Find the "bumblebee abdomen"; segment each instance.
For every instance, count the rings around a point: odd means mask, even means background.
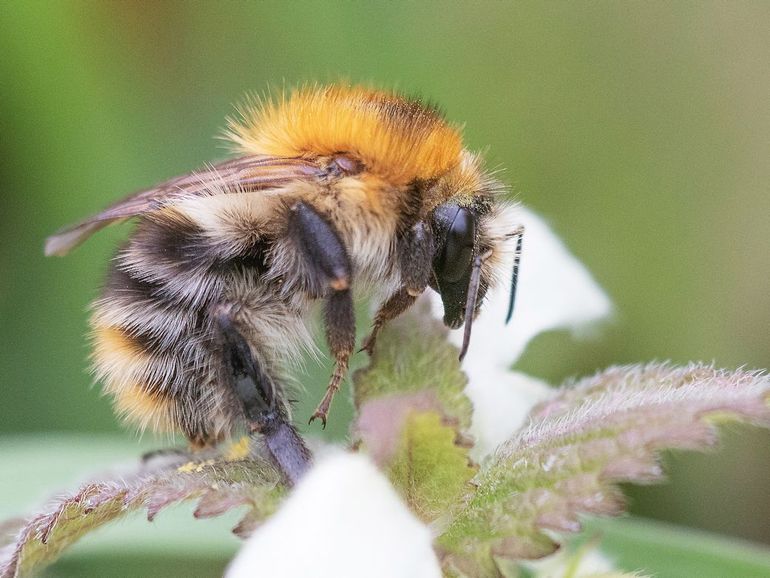
[[[128,304],[124,295],[117,301],[109,290],[96,304],[92,322],[93,350],[92,359],[96,379],[104,384],[104,392],[113,397],[116,412],[124,419],[140,428],[158,431],[183,431],[188,438],[206,441],[220,437],[234,419],[225,410],[228,391],[220,386],[221,380],[217,369],[222,365],[213,338],[198,326],[194,319],[181,320],[170,311],[165,311],[163,302],[136,301]],[[122,324],[109,323],[110,318],[123,320]],[[165,318],[165,329],[160,325]]]
[[[92,359],[95,376],[104,386],[104,392],[113,397],[116,411],[128,422],[157,431],[182,431],[190,439],[205,443],[218,439],[228,430],[238,406],[232,400],[228,388],[222,386],[220,353],[206,308],[208,303],[220,297],[227,281],[198,255],[205,254],[205,246],[196,252],[193,247],[186,245],[191,255],[196,255],[195,262],[180,258],[180,247],[169,242],[148,252],[148,240],[163,235],[156,223],[144,222],[115,258],[101,297],[94,302],[92,320],[93,352]],[[190,239],[181,233],[174,238],[177,243],[189,243]]]
[[[139,425],[141,429],[149,428],[155,431],[169,431],[174,429],[174,401],[166,387],[164,382],[151,380],[149,376],[156,371],[156,362],[139,345],[124,328],[96,324],[93,331],[94,346],[93,359],[97,377],[105,383],[105,391],[113,396],[116,412],[124,418]]]

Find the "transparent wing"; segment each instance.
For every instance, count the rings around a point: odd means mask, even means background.
[[[249,192],[278,187],[296,180],[311,180],[321,176],[324,172],[319,166],[307,160],[298,158],[279,158],[267,156],[250,156],[230,160],[162,183],[152,188],[137,192],[111,205],[103,211],[56,233],[46,240],[45,255],[64,255],[84,241],[94,233],[110,224],[154,211],[191,196],[210,194],[211,189],[238,192]]]

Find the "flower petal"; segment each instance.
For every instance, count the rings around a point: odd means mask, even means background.
[[[612,560],[602,553],[595,542],[591,540],[574,551],[564,549],[539,561],[529,562],[524,564],[536,578],[584,578],[606,576],[622,576],[623,574],[618,572]]]
[[[554,394],[555,390],[545,382],[522,373],[490,366],[484,368],[478,367],[466,387],[466,393],[473,403],[474,409],[471,431],[475,442],[470,454],[476,461],[480,461],[522,427],[533,406]]]
[[[336,453],[323,459],[307,474],[281,509],[250,538],[227,571],[226,578],[248,578],[262,576],[277,578],[304,578],[308,576],[342,578],[366,576],[376,578],[441,577],[440,568],[431,545],[432,539],[429,530],[411,514],[388,482],[365,457],[360,455]]]

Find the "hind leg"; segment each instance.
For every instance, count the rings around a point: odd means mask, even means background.
[[[268,451],[273,461],[283,475],[287,483],[294,484],[308,468],[312,458],[310,452],[299,434],[289,421],[286,403],[274,381],[254,355],[246,339],[238,328],[232,306],[220,305],[215,308],[213,314],[223,345],[223,355],[227,368],[227,373],[237,397],[243,406],[249,432],[262,434]]]

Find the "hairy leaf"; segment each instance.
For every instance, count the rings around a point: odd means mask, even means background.
[[[527,424],[513,439],[502,445],[476,478],[477,489],[460,504],[449,527],[438,540],[447,568],[472,575],[496,575],[494,558],[533,559],[552,553],[558,546],[545,531],[572,532],[580,530],[579,514],[619,515],[624,505],[618,482],[652,483],[663,476],[657,453],[667,448],[702,449],[716,443],[715,422],[735,420],[762,425],[770,424],[770,379],[756,372],[719,370],[701,364],[677,368],[660,363],[640,366],[615,367],[564,387],[558,395],[534,409]]]
[[[249,509],[245,517],[233,531],[246,533],[255,526],[257,521],[273,511],[282,493],[277,472],[264,460],[254,457],[243,457],[243,452],[232,452],[228,455],[204,454],[189,455],[181,453],[149,459],[134,472],[109,479],[101,479],[84,484],[76,492],[58,498],[44,511],[30,518],[20,525],[14,540],[0,551],[0,577],[9,578],[27,574],[34,568],[50,563],[67,548],[88,533],[102,525],[144,508],[150,521],[165,507],[182,501],[198,499],[195,518],[217,516],[235,507],[244,506]]]
[[[463,392],[467,380],[460,370],[457,349],[446,341],[446,329],[430,315],[427,303],[418,305],[383,330],[378,341],[375,355],[369,367],[358,372],[354,378],[355,401],[360,413],[354,427],[354,439],[359,442],[381,467],[415,514],[428,523],[435,520],[468,489],[468,483],[477,470],[468,457],[470,442],[465,432],[470,425],[471,405]]]
[[[391,396],[370,401],[363,406],[358,423],[358,433],[364,446],[388,476],[414,513],[427,522],[431,522],[447,511],[448,507],[459,499],[468,488],[468,482],[476,472],[476,468],[469,460],[467,446],[458,435],[456,422],[445,417],[437,400],[427,392],[420,394]]]
[[[466,449],[456,444],[456,432],[452,427],[445,424],[439,412],[412,412],[407,418],[402,433],[401,449],[389,465],[388,472],[391,481],[404,492],[407,502],[415,513],[426,522],[432,521],[445,512],[448,506],[458,499],[468,487],[468,483],[475,473],[475,469],[470,465]]]
[[[472,407],[464,392],[467,379],[461,370],[458,358],[459,350],[447,341],[447,331],[442,324],[431,315],[428,302],[422,300],[404,314],[384,327],[380,333],[370,365],[356,372],[353,380],[355,405],[359,410],[366,401],[389,395],[425,392],[433,392],[448,417],[458,420],[459,428],[464,432],[470,426]]]

